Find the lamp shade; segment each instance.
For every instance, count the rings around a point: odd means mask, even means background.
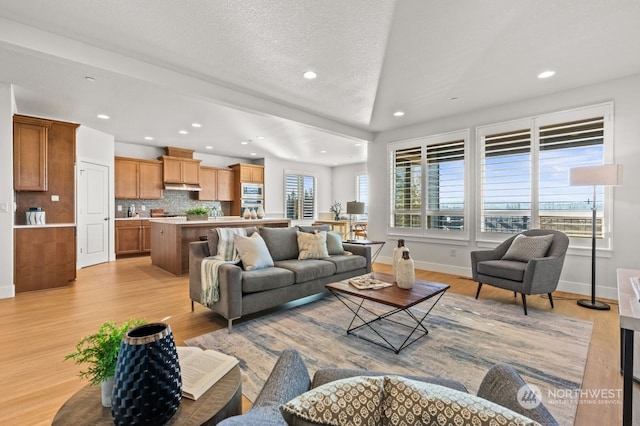
[[[364,214],[365,205],[363,202],[351,201],[352,202],[347,202],[347,214],[351,214],[355,215],[360,214]]]
[[[569,169],[569,186],[612,186],[621,185],[622,181],[622,165],[616,164],[604,164],[606,165],[593,166],[577,167]]]

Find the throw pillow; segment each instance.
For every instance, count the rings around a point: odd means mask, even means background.
[[[552,234],[537,236],[526,236],[522,234],[516,236],[505,254],[502,258],[504,260],[510,260],[523,262],[527,262],[531,259],[544,257],[552,243],[554,236]]]
[[[267,247],[262,237],[256,232],[249,237],[238,235],[234,235],[234,242],[235,246],[243,265],[243,269],[249,271],[275,266]]]
[[[327,232],[323,231],[313,234],[297,231],[297,241],[299,250],[298,259],[320,259],[329,257],[326,240],[327,240]]]
[[[326,240],[327,246],[327,250],[329,255],[341,255],[346,254],[342,244],[342,237],[341,233],[337,232],[327,232]]]
[[[513,411],[487,400],[467,393],[431,383],[417,381],[395,376],[384,376],[384,387],[383,417],[388,425],[462,425],[493,426],[497,425],[508,426],[539,425],[538,423]]]
[[[288,425],[376,425],[381,424],[383,393],[383,377],[356,376],[331,382],[310,390],[279,407],[281,413]]]

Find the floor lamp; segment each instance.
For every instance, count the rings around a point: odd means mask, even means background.
[[[365,206],[364,202],[351,201],[347,203],[347,213],[349,216],[349,239],[354,239],[351,237],[356,237],[353,235],[352,215],[359,215],[364,214]]]
[[[597,211],[596,200],[596,186],[616,186],[621,184],[622,176],[622,166],[617,164],[606,164],[606,165],[582,167],[571,168],[569,171],[569,186],[593,186],[592,213],[592,260],[591,283],[591,300],[586,299],[578,300],[577,304],[583,307],[599,310],[609,310],[610,306],[606,303],[600,302],[595,300],[596,284],[596,215]]]

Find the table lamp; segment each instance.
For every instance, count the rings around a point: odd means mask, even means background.
[[[349,238],[353,238],[353,231],[351,223],[353,220],[352,215],[359,215],[364,214],[365,208],[365,203],[363,202],[351,201],[347,203],[347,213],[349,216],[350,225],[349,223]]]
[[[591,300],[582,299],[577,301],[577,304],[583,307],[599,310],[609,310],[610,306],[606,303],[600,302],[595,300],[596,282],[596,214],[597,210],[596,201],[596,186],[614,186],[621,185],[622,179],[622,166],[617,164],[604,164],[606,165],[578,167],[569,169],[569,186],[593,186],[592,215],[592,260],[591,283]]]

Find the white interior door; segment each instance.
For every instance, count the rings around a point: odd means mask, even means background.
[[[78,258],[78,267],[84,267],[109,261],[109,205],[108,201],[109,189],[109,167],[81,161],[78,167]]]

